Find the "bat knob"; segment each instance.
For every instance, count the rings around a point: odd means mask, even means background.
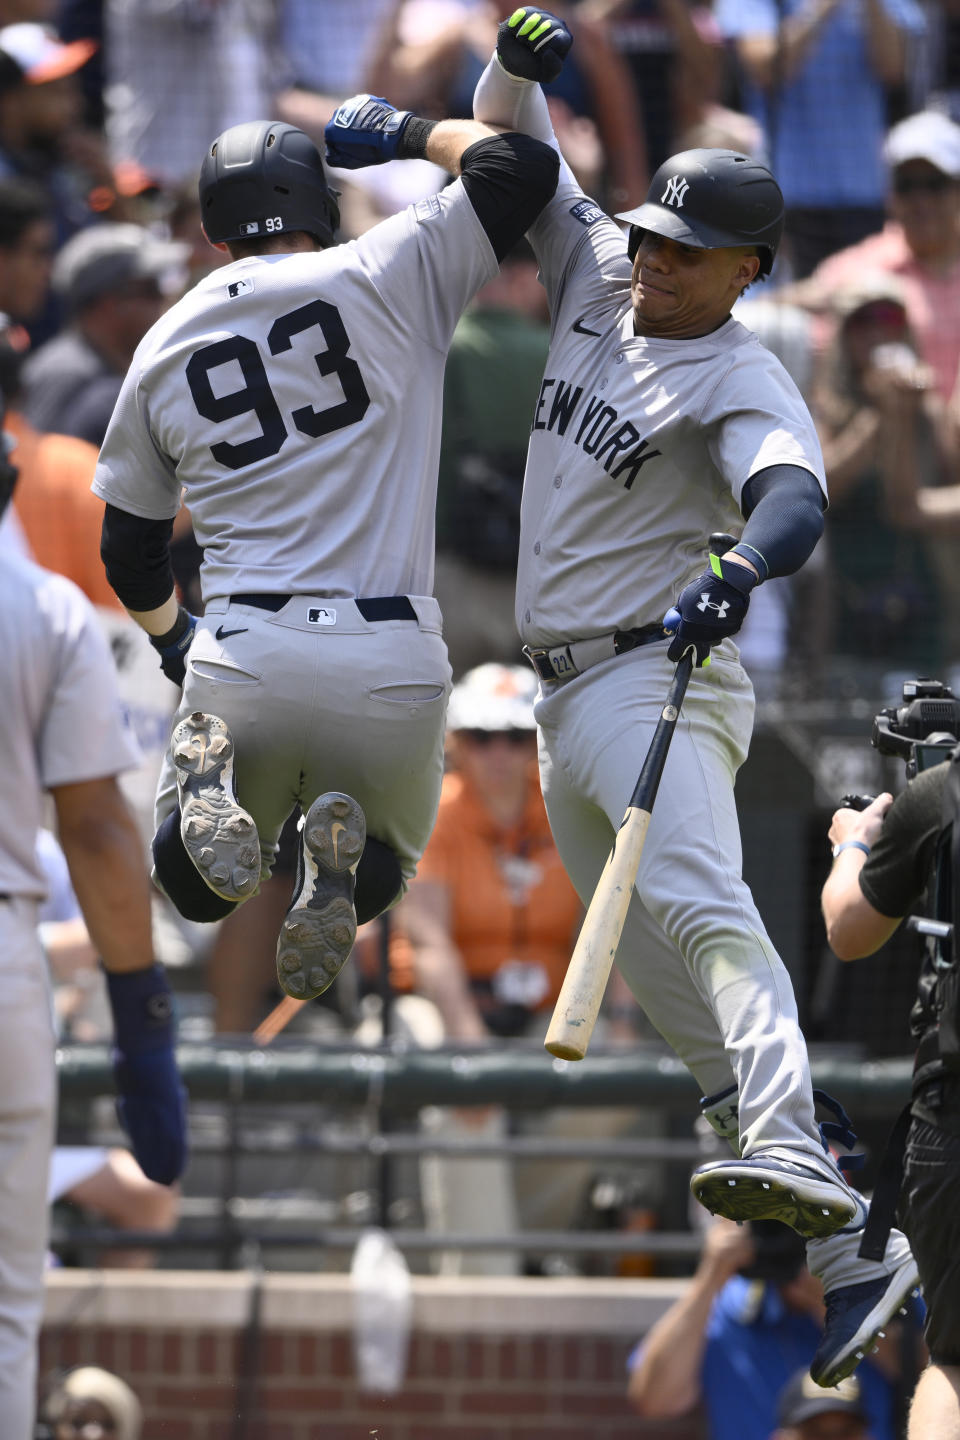
[[[712,532],[709,538],[709,552],[721,557],[727,551],[733,548],[738,542],[736,537],[728,533],[722,532]]]
[[[680,612],[674,607],[672,607],[664,614],[662,623],[663,629],[667,634],[673,634],[679,626],[682,618]]]

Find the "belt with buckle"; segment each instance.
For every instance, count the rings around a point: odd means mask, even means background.
[[[369,623],[390,620],[417,620],[417,613],[408,596],[398,596],[357,598],[353,600],[361,616]],[[229,602],[251,606],[276,613],[295,597],[291,595],[262,592],[254,593],[232,594]]]
[[[523,653],[542,680],[564,683],[598,664],[639,647],[670,639],[659,622],[628,630],[617,630],[604,635],[551,647],[539,648],[524,646]]]

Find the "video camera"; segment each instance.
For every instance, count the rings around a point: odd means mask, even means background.
[[[903,683],[902,705],[884,708],[873,720],[871,744],[881,753],[905,759],[907,780],[944,761],[960,741],[960,702],[947,685],[927,677],[920,677]],[[842,797],[841,806],[864,810],[874,797],[849,794]]]

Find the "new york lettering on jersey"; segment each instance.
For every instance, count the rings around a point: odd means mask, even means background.
[[[566,434],[572,419],[577,422],[572,433],[572,439],[616,480],[625,475],[622,486],[629,491],[644,464],[662,454],[660,450],[650,448],[650,441],[643,438],[631,420],[621,419],[617,410],[595,393],[585,400],[583,387],[561,379],[544,377],[533,424],[533,430],[555,430],[561,436]]]

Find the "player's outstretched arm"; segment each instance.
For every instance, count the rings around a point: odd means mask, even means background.
[[[502,133],[505,127],[489,125],[474,119],[424,120],[410,112],[396,110],[384,98],[362,94],[349,99],[339,106],[325,129],[326,160],[329,165],[345,169],[356,169],[397,159],[427,159],[455,176],[460,174],[463,154],[471,145]]]
[[[114,776],[53,787],[59,834],[76,894],[92,940],[104,965],[114,1026],[114,1074],[118,1092],[118,1114],[140,1165],[147,1177],[162,1184],[172,1184],[183,1173],[187,1154],[186,1099],[175,1061],[172,1001],[164,969],[154,962],[151,930],[149,881],[143,861],[140,836]]]

